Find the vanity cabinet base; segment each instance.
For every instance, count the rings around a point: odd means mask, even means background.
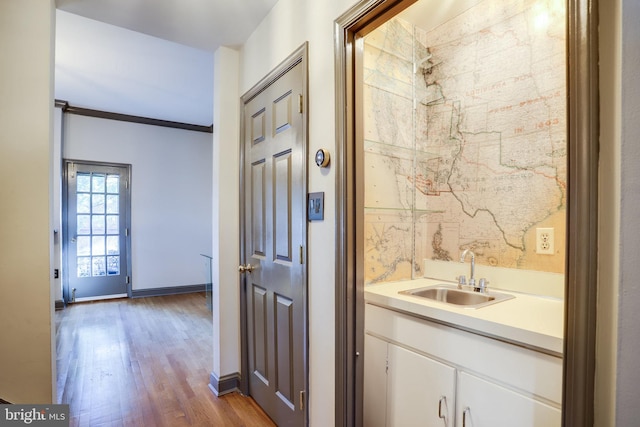
[[[561,427],[561,399],[562,359],[494,339],[383,308],[367,304],[365,321],[364,384],[364,425],[368,427],[452,426],[461,427]]]

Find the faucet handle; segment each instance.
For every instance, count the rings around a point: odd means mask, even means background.
[[[489,289],[489,280],[488,280],[484,278],[480,278],[479,281],[479,287],[480,293],[488,293]]]
[[[465,275],[461,275],[456,278],[458,282],[458,287],[460,290],[462,286],[466,286],[466,277]]]

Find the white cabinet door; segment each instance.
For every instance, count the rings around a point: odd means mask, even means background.
[[[364,371],[363,412],[363,425],[367,427],[384,427],[386,418],[387,380],[387,342],[365,333]]]
[[[560,427],[561,423],[561,410],[536,400],[464,372],[459,372],[456,406],[457,421],[455,426],[460,427]]]
[[[388,355],[387,400],[386,411],[387,427],[411,427],[415,426],[426,427],[453,427],[454,398],[456,373],[454,368],[395,345],[388,344]]]

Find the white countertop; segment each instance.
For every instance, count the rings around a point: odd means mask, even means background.
[[[564,302],[560,299],[499,290],[495,292],[513,295],[515,298],[477,309],[464,308],[415,296],[398,294],[401,291],[439,284],[446,282],[430,279],[410,280],[384,283],[365,286],[365,302],[460,327],[484,335],[501,339],[561,356],[563,352],[564,318]]]

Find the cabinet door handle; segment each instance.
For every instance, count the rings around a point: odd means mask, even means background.
[[[443,415],[442,410],[443,400],[446,406],[446,396],[441,396],[438,406],[438,417],[441,419],[445,419],[447,415]]]
[[[464,408],[463,413],[462,423],[462,427],[467,427],[466,425],[467,413],[471,414],[470,413],[470,409],[471,408],[468,407]]]

